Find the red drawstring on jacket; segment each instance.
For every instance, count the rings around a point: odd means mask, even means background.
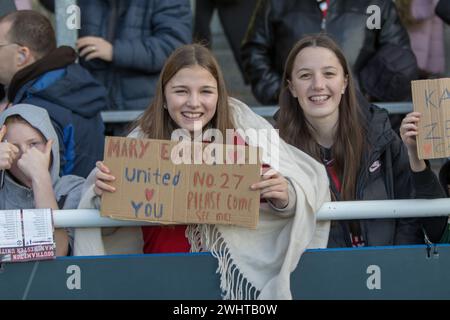
[[[317,2],[322,13],[322,18],[321,29],[324,30],[325,30],[326,26],[326,18],[329,6],[329,4],[330,0],[317,0]]]

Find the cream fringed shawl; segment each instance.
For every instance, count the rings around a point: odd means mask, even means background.
[[[274,148],[267,148],[267,157],[261,160],[276,169],[292,182],[297,197],[294,217],[287,218],[278,216],[269,206],[261,206],[258,228],[254,230],[232,226],[220,225],[193,225],[188,227],[187,234],[193,252],[202,251],[210,251],[218,260],[218,271],[220,275],[220,285],[226,299],[292,299],[290,287],[290,274],[296,267],[303,252],[308,248],[323,248],[327,246],[330,222],[316,222],[315,215],[324,202],[330,201],[329,184],[324,166],[309,156],[278,138],[279,144],[278,148],[279,156],[279,168],[271,162],[271,152]],[[274,129],[266,120],[256,114],[246,105],[235,99],[229,99],[235,127],[244,130],[248,128],[269,130]],[[75,255],[104,254],[114,250],[105,250],[99,230],[91,228],[85,231],[77,229],[75,233]],[[92,185],[83,197],[80,206],[85,208],[93,206]],[[248,144],[263,146],[268,145],[263,141],[252,141],[251,136]]]
[[[295,213],[294,217],[286,218],[279,217],[269,206],[261,207],[258,227],[254,230],[224,225],[193,225],[188,228],[188,236],[192,246],[192,251],[210,251],[218,260],[221,286],[225,299],[292,299],[290,288],[290,274],[295,269],[304,250],[308,248],[323,248],[327,246],[330,222],[316,222],[315,215],[324,202],[330,201],[329,182],[324,166],[309,156],[279,139],[279,150],[279,167],[272,166],[292,182],[297,196]],[[256,114],[246,105],[235,99],[229,99],[235,126],[244,130],[248,128],[269,130],[273,127],[264,119]],[[267,150],[267,158],[262,161],[271,165],[271,152],[275,149],[271,146]],[[249,144],[262,146],[267,145],[264,141],[255,142],[250,139]]]

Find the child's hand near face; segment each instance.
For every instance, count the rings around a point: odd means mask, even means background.
[[[10,169],[12,164],[17,157],[19,152],[18,148],[12,144],[7,142],[0,142],[0,170]],[[4,141],[3,140],[6,133],[7,129],[5,125],[3,125],[0,131],[0,141]]]
[[[286,207],[289,203],[288,182],[285,177],[275,170],[268,168],[263,169],[262,181],[256,183],[251,186],[251,189],[254,190],[261,189],[261,198],[271,201],[273,205],[277,208],[282,209]]]
[[[35,147],[33,147],[24,152],[20,158],[17,163],[18,168],[34,183],[39,181],[43,177],[49,176],[49,171],[51,155],[52,146],[53,140],[49,139],[46,144],[43,152],[39,150]]]

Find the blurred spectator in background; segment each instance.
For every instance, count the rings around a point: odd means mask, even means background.
[[[74,49],[64,46],[57,48],[54,30],[46,17],[34,11],[26,10],[11,13],[0,20],[0,83],[5,86],[9,105],[24,103],[36,105],[47,110],[57,133],[60,147],[61,171],[62,175],[74,174],[85,178],[95,166],[96,161],[103,158],[104,134],[104,127],[100,112],[107,104],[106,89],[94,79],[86,69],[75,63],[77,56]]]
[[[441,168],[439,172],[439,179],[442,187],[445,192],[446,197],[450,197],[450,159],[448,159]],[[450,243],[450,225],[448,222],[447,225],[445,229],[445,231],[440,241],[442,243]]]
[[[230,46],[234,57],[243,77],[247,83],[241,58],[241,44],[245,34],[252,14],[257,3],[257,0],[195,0],[195,12],[193,38],[195,42],[205,43],[207,47],[211,49],[212,44],[211,27],[211,22],[214,11],[217,10],[223,30]]]
[[[446,0],[440,0],[437,5],[435,11],[436,15],[440,17],[442,20],[448,24],[450,24],[450,1]]]
[[[400,22],[395,5],[392,1],[378,0],[306,0],[300,1],[278,0],[263,0],[258,3],[242,46],[242,57],[246,74],[250,80],[255,97],[263,104],[276,105],[280,91],[282,73],[288,53],[298,39],[307,34],[325,32],[335,40],[342,48],[363,93],[373,101],[398,101],[411,99],[410,81],[417,78],[417,63],[411,50],[407,32]],[[366,13],[369,7],[373,9],[372,13]]]
[[[32,9],[42,14],[48,18],[52,24],[53,28],[56,29],[56,18],[54,13],[55,11],[55,7],[54,0],[31,0],[32,5]]]
[[[418,66],[420,71],[419,75],[421,79],[433,78],[437,78],[441,77],[445,70],[444,30],[443,21],[435,14],[435,10],[438,0],[396,0],[396,4],[398,8],[400,17],[403,24],[406,28],[409,34],[412,48],[417,60]]]
[[[0,1],[0,16],[3,16],[17,10],[29,10],[32,8],[30,0],[4,0]]]
[[[110,100],[110,108],[114,110],[142,110],[148,107],[155,91],[156,83],[165,60],[172,52],[176,48],[183,44],[190,43],[192,38],[192,20],[190,4],[189,0],[132,0],[128,1],[120,0],[79,0],[78,4],[81,10],[81,27],[77,44],[82,64],[87,67],[100,82],[106,86]]]
[[[40,4],[46,9],[49,11],[54,13],[55,11],[55,6],[54,1],[56,0],[39,0]]]
[[[31,9],[31,5],[29,0],[4,0],[0,1],[0,17],[1,17],[10,13],[17,10],[27,10]],[[4,86],[0,84],[0,107],[2,110],[5,106],[4,100],[6,96]]]

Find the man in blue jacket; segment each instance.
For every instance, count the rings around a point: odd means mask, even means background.
[[[142,110],[148,107],[154,94],[161,69],[169,55],[178,47],[192,41],[192,16],[189,0],[130,0],[126,1],[118,0],[77,0],[81,10],[81,28],[79,32],[80,37],[77,44],[82,64],[88,68],[96,79],[100,81],[108,90],[111,109],[130,110]]]
[[[61,170],[62,175],[72,174],[86,177],[95,166],[95,162],[103,158],[104,136],[104,127],[100,111],[107,108],[106,89],[94,79],[87,70],[75,62],[77,58],[76,52],[70,47],[64,47],[57,48],[54,30],[47,18],[37,12],[25,10],[11,13],[0,19],[0,83],[6,87],[9,107],[19,103],[31,104],[45,108],[48,112],[58,136],[60,148]]]

